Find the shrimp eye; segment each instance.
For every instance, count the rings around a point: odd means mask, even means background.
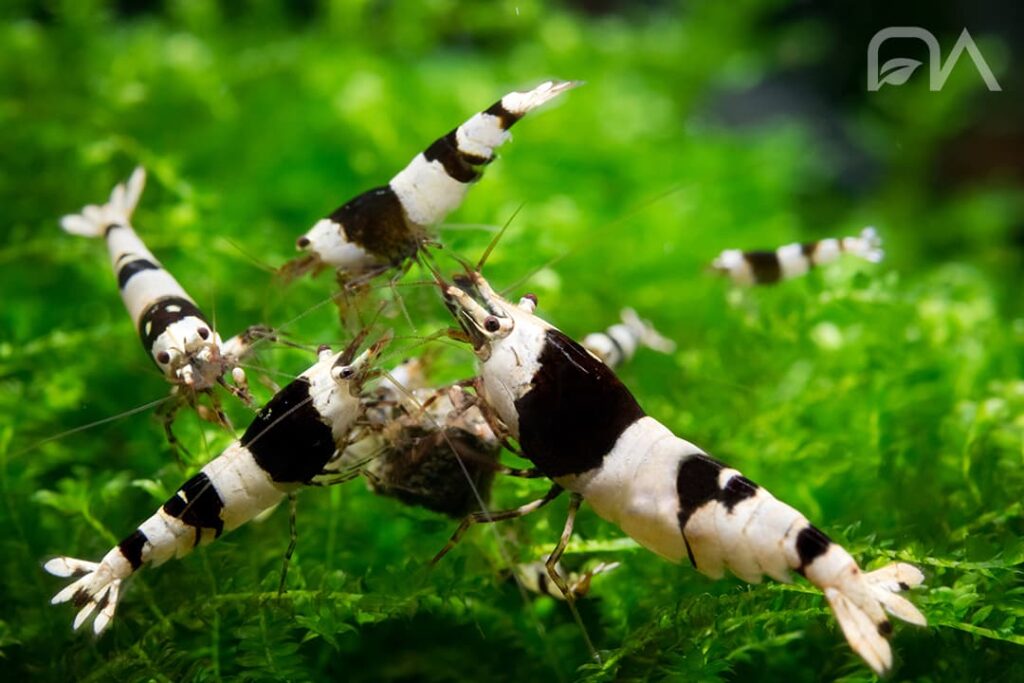
[[[355,376],[355,369],[351,366],[342,366],[334,368],[334,376],[336,380],[348,380]]]
[[[156,360],[161,364],[166,364],[170,361],[170,357],[169,353],[165,351],[162,351],[157,354]]]
[[[489,332],[493,333],[498,331],[500,329],[501,325],[500,321],[494,316],[488,316],[484,322],[484,329]]]
[[[210,330],[205,327],[200,327],[197,331],[200,337],[205,340],[209,338],[210,334]]]
[[[538,299],[536,295],[532,293],[525,293],[522,298],[526,299],[532,302],[535,307],[538,303]]]
[[[297,239],[296,245],[300,249],[304,249],[310,245],[310,239],[304,236]]]

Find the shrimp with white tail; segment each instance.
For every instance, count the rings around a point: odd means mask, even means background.
[[[365,278],[399,267],[415,255],[430,236],[427,229],[439,223],[461,204],[471,184],[480,178],[484,167],[494,160],[494,150],[511,138],[509,128],[528,113],[580,83],[575,81],[548,81],[527,92],[512,92],[437,140],[419,154],[386,185],[369,190],[350,200],[321,220],[297,240],[297,248],[308,253],[284,265],[280,272],[287,278],[329,267],[337,269],[346,276]]]
[[[361,392],[364,382],[374,375],[373,364],[389,337],[383,337],[356,358],[360,336],[342,352],[333,353],[327,348],[321,349],[317,362],[275,395],[258,414],[242,436],[179,488],[160,509],[96,563],[62,556],[52,559],[43,566],[49,574],[76,579],[52,598],[54,604],[72,601],[79,611],[73,623],[76,630],[95,612],[94,633],[102,633],[114,619],[123,581],[147,564],[158,565],[172,558],[178,558],[236,528],[279,503],[286,496],[307,484],[331,483],[337,476],[325,468],[347,444],[349,433],[363,413]]]
[[[548,556],[540,560],[517,565],[512,571],[518,581],[526,590],[551,597],[557,600],[563,601],[567,598],[552,582],[547,568]],[[621,565],[617,562],[601,562],[589,569],[581,572],[567,572],[559,561],[554,564],[554,571],[561,575],[574,599],[584,597],[589,593],[595,576],[612,571]]]
[[[676,346],[673,341],[662,336],[649,321],[641,319],[633,308],[625,308],[620,312],[621,322],[611,326],[605,331],[588,334],[581,343],[583,347],[595,355],[606,365],[613,369],[631,361],[638,348],[647,348],[661,353],[670,354],[675,351]],[[522,300],[519,305],[524,306]]]
[[[714,270],[727,276],[738,285],[751,285],[770,284],[804,275],[811,269],[837,261],[843,253],[851,254],[871,263],[879,263],[885,255],[881,247],[881,239],[874,227],[865,227],[859,235],[840,238],[828,238],[813,242],[788,244],[771,251],[743,251],[736,249],[725,250],[713,261],[712,266]]]
[[[471,524],[522,516],[548,503],[566,489],[571,492],[570,513],[560,541],[546,563],[552,580],[571,603],[572,591],[554,569],[571,536],[575,514],[581,502],[588,502],[601,517],[617,525],[646,548],[675,563],[687,559],[698,571],[716,579],[728,569],[745,581],[758,582],[764,574],[786,582],[794,570],[822,590],[851,647],[880,675],[892,667],[892,654],[888,640],[893,628],[887,614],[923,626],[926,618],[899,593],[923,582],[923,574],[910,564],[896,563],[865,573],[849,553],[808,522],[802,514],[647,415],[614,373],[568,336],[533,314],[533,305],[515,305],[497,295],[479,273],[452,286],[441,281],[445,302],[473,345],[478,361],[477,395],[499,422],[491,427],[516,439],[535,469],[554,482],[547,496],[512,510],[468,517],[434,561],[446,554]]]
[[[127,182],[115,186],[106,205],[87,205],[80,214],[63,216],[61,226],[67,233],[89,237],[104,237],[123,301],[134,323],[146,351],[168,381],[174,384],[178,400],[165,414],[169,440],[176,443],[169,426],[175,409],[182,400],[194,405],[197,393],[205,392],[214,400],[215,414],[212,418],[200,409],[198,414],[212,421],[227,422],[211,391],[215,384],[220,384],[247,403],[252,403],[244,371],[238,366],[258,338],[272,335],[268,329],[256,325],[225,342],[176,279],[163,267],[138,236],[131,224],[131,218],[145,184],[145,170],[138,166]],[[227,384],[223,376],[230,371],[234,386]]]

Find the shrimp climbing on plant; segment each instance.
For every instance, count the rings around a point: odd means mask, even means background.
[[[570,538],[576,512],[583,501],[648,549],[675,563],[687,559],[700,572],[717,579],[728,569],[742,580],[757,583],[765,573],[778,581],[788,581],[793,570],[822,590],[852,649],[877,673],[887,672],[893,663],[888,639],[893,627],[886,614],[923,626],[926,618],[898,592],[920,584],[924,575],[912,565],[897,562],[870,572],[863,571],[851,555],[795,510],[729,466],[710,457],[699,447],[681,438],[646,413],[614,373],[564,333],[533,314],[533,302],[516,306],[495,293],[479,272],[451,286],[439,279],[446,304],[473,345],[478,363],[477,395],[499,422],[493,427],[517,440],[525,458],[554,483],[545,497],[514,510],[468,517],[434,561],[446,554],[471,524],[522,516],[554,500],[564,490],[571,491],[570,514],[559,542],[547,561],[548,574],[571,603],[573,593],[554,569]]]
[[[495,159],[495,149],[510,139],[509,129],[528,113],[580,83],[575,81],[548,81],[527,92],[511,92],[431,144],[386,184],[359,194],[319,221],[297,240],[297,248],[307,253],[281,267],[283,276],[292,277],[329,267],[337,269],[340,276],[361,281],[406,264],[430,238],[429,229],[439,223],[461,204],[470,186],[482,176],[483,168]]]
[[[266,327],[254,326],[236,336],[224,341],[182,286],[159,262],[131,226],[131,218],[145,185],[145,170],[138,166],[126,183],[116,185],[105,205],[88,205],[78,214],[63,216],[60,224],[66,232],[82,236],[105,239],[123,302],[136,327],[144,348],[166,379],[174,385],[172,403],[163,409],[168,440],[174,445],[178,445],[170,426],[175,412],[184,402],[193,405],[201,416],[208,420],[229,425],[212,390],[218,383],[248,404],[252,402],[244,371],[239,365],[257,340],[273,335]],[[204,393],[213,401],[214,411],[212,416],[196,401]],[[234,387],[225,382],[224,375],[230,372]]]
[[[79,611],[73,623],[76,630],[95,613],[94,632],[99,634],[109,626],[115,614],[123,582],[148,563],[155,566],[173,558],[178,558],[238,527],[271,508],[304,485],[332,483],[341,480],[335,471],[326,469],[338,451],[346,447],[350,432],[363,413],[362,385],[374,375],[373,364],[390,337],[384,336],[356,358],[361,335],[342,352],[332,353],[328,347],[320,350],[317,362],[276,394],[262,409],[243,435],[180,487],[151,517],[114,547],[98,563],[62,556],[47,561],[43,568],[53,575],[76,579],[53,597],[54,604],[72,601]]]

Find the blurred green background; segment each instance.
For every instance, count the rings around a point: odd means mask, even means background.
[[[0,9],[0,232],[0,567],[0,658],[8,680],[824,680],[873,678],[846,645],[821,597],[804,584],[747,586],[731,578],[714,582],[620,541],[621,534],[584,509],[566,564],[618,559],[624,566],[599,580],[580,612],[605,664],[590,665],[579,629],[562,604],[520,594],[502,575],[510,562],[536,559],[557,541],[566,501],[518,522],[477,530],[433,572],[424,567],[454,523],[374,496],[359,482],[301,495],[298,548],[284,599],[274,595],[289,531],[285,509],[181,560],[132,578],[112,630],[100,640],[71,632],[72,609],[47,604],[62,582],[41,572],[41,562],[57,553],[96,560],[232,438],[184,413],[176,428],[192,454],[176,462],[150,410],[41,443],[51,437],[166,396],[167,386],[145,356],[119,300],[102,243],[62,234],[58,217],[100,199],[139,162],[151,175],[134,223],[144,240],[228,335],[256,322],[281,327],[307,344],[347,342],[328,298],[335,285],[329,276],[282,286],[268,271],[292,256],[295,238],[342,201],[387,179],[434,139],[505,93],[555,76],[588,82],[526,120],[439,235],[453,251],[475,259],[498,227],[522,207],[486,267],[492,283],[538,293],[541,313],[575,337],[606,326],[632,305],[680,345],[672,356],[643,353],[620,373],[648,412],[801,510],[870,567],[899,557],[923,567],[928,587],[912,596],[932,621],[928,629],[895,628],[896,680],[1024,681],[1021,491],[1024,487],[1023,307],[1024,147],[1020,26],[1011,3],[641,2],[358,2],[13,0]],[[851,234],[870,223],[884,236],[887,258],[878,267],[852,261],[773,288],[739,291],[704,270],[718,251]],[[1004,88],[990,93],[965,57],[940,92],[929,92],[923,70],[902,86],[865,91],[865,47],[877,29],[903,25],[927,27],[947,52],[966,26]],[[448,320],[415,268],[400,291],[417,329],[398,316],[391,362]],[[312,362],[296,350],[266,348],[248,372],[283,382]],[[468,351],[432,343],[440,376],[466,376],[473,366]],[[543,482],[500,481],[493,505],[510,506],[542,491]],[[882,56],[925,58],[923,46],[904,42]],[[230,403],[236,425],[249,420],[244,407]]]

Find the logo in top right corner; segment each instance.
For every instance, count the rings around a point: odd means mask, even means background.
[[[968,54],[989,91],[1002,91],[1001,87],[968,30],[963,30],[944,63],[942,63],[939,43],[931,32],[921,27],[888,27],[877,32],[870,41],[867,50],[867,91],[878,91],[883,85],[902,86],[923,63],[918,60],[902,57],[889,59],[879,67],[879,49],[885,41],[895,38],[914,38],[923,41],[928,49],[929,91],[940,91],[964,52]]]

